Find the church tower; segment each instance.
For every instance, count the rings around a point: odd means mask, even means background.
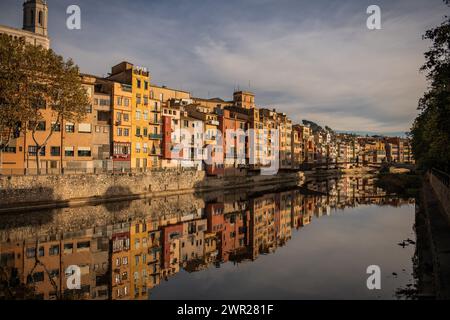
[[[37,34],[47,37],[48,35],[47,27],[48,13],[48,9],[47,4],[45,0],[26,0],[23,4],[23,30],[30,31]]]

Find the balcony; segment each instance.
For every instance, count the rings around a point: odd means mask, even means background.
[[[154,119],[150,119],[149,122],[150,125],[158,125],[162,124],[162,120],[160,119],[156,120]]]
[[[162,139],[163,135],[161,134],[157,134],[151,133],[148,135],[149,139],[157,140],[155,139]]]
[[[206,123],[209,124],[217,126],[219,125],[219,121],[215,120],[207,120]]]

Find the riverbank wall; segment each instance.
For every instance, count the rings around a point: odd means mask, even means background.
[[[416,214],[416,222],[415,226],[417,237],[418,275],[418,297],[442,299],[446,300],[450,298],[450,234],[449,203],[450,199],[448,183],[448,176],[443,173],[438,173],[431,171],[426,174],[420,194],[419,204]]]
[[[430,184],[432,188],[444,211],[448,221],[450,224],[450,176],[443,172],[438,170],[433,169],[433,170],[427,173],[427,177]]]
[[[142,173],[113,174],[95,174],[20,176],[0,176],[0,211],[8,211],[8,209],[30,207],[45,208],[54,204],[64,205],[78,204],[93,204],[105,201],[121,200],[157,196],[167,196],[188,193],[237,188],[286,183],[299,182],[303,179],[303,172],[280,173],[272,176],[257,175],[253,176],[243,176],[219,178],[207,176],[204,171],[186,170],[161,170]]]

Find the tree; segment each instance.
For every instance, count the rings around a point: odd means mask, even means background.
[[[56,55],[51,51],[47,51],[42,70],[47,70],[37,80],[35,84],[38,89],[32,105],[31,103],[32,113],[29,123],[29,128],[35,146],[37,171],[40,173],[40,165],[39,158],[40,152],[47,144],[50,138],[58,127],[62,130],[62,126],[63,120],[69,122],[80,122],[85,116],[89,102],[86,91],[83,87],[78,67],[74,64],[72,60],[64,61],[62,57]],[[45,119],[45,113],[50,113],[50,117],[53,121],[49,130],[43,134],[38,134],[38,130]]]
[[[425,169],[429,169],[434,167],[450,173],[450,18],[445,15],[443,23],[439,26],[426,31],[423,38],[432,41],[432,45],[429,50],[425,54],[426,61],[420,70],[427,73],[426,77],[429,83],[428,90],[419,101],[419,107],[420,113],[415,120],[411,129],[412,147],[415,159],[420,167]],[[447,6],[449,6],[449,1],[444,1]]]
[[[27,88],[30,81],[31,72],[27,72],[26,63],[26,47],[23,40],[15,40],[4,34],[0,35],[0,152],[4,150],[9,144],[11,140],[19,135],[30,115],[30,110],[27,106],[30,92]]]
[[[46,146],[50,138],[58,127],[61,128],[63,121],[79,122],[85,117],[89,102],[86,91],[83,87],[78,67],[70,59],[66,61],[60,56],[40,46],[33,46],[6,36],[2,36],[1,40],[0,82],[1,103],[0,118],[0,132],[5,132],[8,141],[16,134],[17,128],[29,130],[35,146],[37,174],[40,174],[40,163],[39,158],[41,150]],[[42,126],[43,122],[48,119],[52,120],[48,130]]]

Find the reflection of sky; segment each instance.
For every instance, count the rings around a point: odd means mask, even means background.
[[[377,298],[388,299],[393,298],[394,290],[412,282],[412,259],[414,252],[414,246],[403,248],[396,244],[407,238],[413,239],[414,205],[406,205],[401,207],[379,206],[373,205],[334,211],[331,216],[324,216],[296,232],[284,247],[278,248],[274,254],[259,256],[256,261],[235,265],[231,262],[223,265],[218,269],[211,267],[206,270],[190,274],[182,271],[156,288],[151,293],[150,299],[315,299],[372,299]],[[373,264],[380,265],[382,274],[381,290],[369,291],[366,286],[366,267]],[[392,277],[392,272],[397,272],[398,278]]]

